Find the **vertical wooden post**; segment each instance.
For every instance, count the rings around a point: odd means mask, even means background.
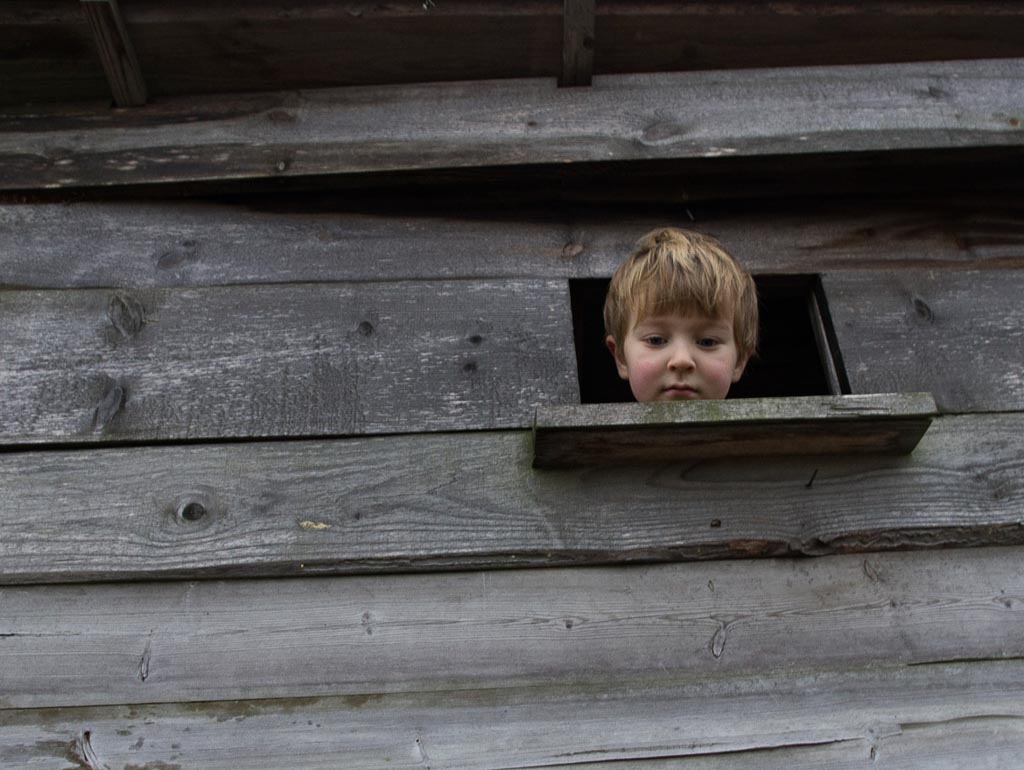
[[[145,105],[147,98],[145,83],[119,8],[117,0],[81,0],[81,6],[91,28],[115,104],[120,107]]]
[[[594,52],[595,8],[595,0],[564,0],[563,25],[563,45],[562,70],[559,82],[559,86],[589,86],[592,80]]]

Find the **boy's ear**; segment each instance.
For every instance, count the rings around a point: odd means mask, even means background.
[[[749,353],[739,360],[734,370],[732,378],[733,383],[737,382],[741,377],[744,371],[745,367],[749,360],[750,355]]]
[[[629,380],[628,368],[615,341],[615,337],[609,334],[606,338],[606,345],[611,354],[613,355],[620,378],[624,380]]]

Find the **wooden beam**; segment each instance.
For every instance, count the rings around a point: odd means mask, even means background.
[[[565,468],[703,460],[717,457],[843,454],[907,454],[914,450],[936,413],[936,406],[929,393],[751,399],[678,403],[596,404],[539,407],[534,425],[534,468]]]
[[[222,2],[131,0],[131,30],[144,42],[151,89],[162,95],[263,91],[271,80],[280,90],[403,82],[559,76],[563,0],[447,0],[424,9],[421,3],[368,4],[362,0],[309,0],[281,15],[273,4],[226,0]],[[909,0],[850,2],[846,0],[795,0],[782,6],[751,0],[705,3],[667,3],[662,0],[603,1],[598,4],[596,28],[601,42],[598,74],[791,66],[820,66],[1024,56],[1024,12],[1014,0],[933,0],[925,5]],[[0,4],[0,103],[43,102],[104,98],[108,90],[77,7],[66,0],[21,0]]]
[[[910,150],[1024,146],[1020,100],[1024,59],[839,68],[803,68],[607,77],[590,90],[559,89],[549,80],[498,81],[363,88],[169,100],[126,113],[40,110],[7,118],[0,140],[0,189],[40,189],[198,181],[592,162],[747,157]]]
[[[624,682],[630,680],[690,681],[774,671],[840,669],[1024,657],[1021,548],[847,556],[810,560],[770,560],[592,569],[521,570],[356,577],[12,587],[0,589],[0,669],[5,672],[0,709],[318,696]]]
[[[493,767],[499,753],[502,767],[620,767],[615,760],[646,761],[656,768],[724,767],[854,767],[870,757],[904,766],[929,766],[939,754],[957,767],[987,763],[1012,768],[1024,747],[1024,661],[1011,660],[903,666],[890,665],[841,671],[775,670],[748,677],[707,676],[676,684],[659,675],[655,682],[606,685],[550,685],[545,687],[267,700],[0,711],[2,755],[12,768],[42,766],[90,747],[106,767],[180,767],[274,769],[331,767],[342,756],[347,765],[373,770],[405,766],[398,758],[426,756],[434,767]],[[662,764],[686,757],[686,765]]]
[[[6,364],[0,372],[0,441],[35,443],[54,441],[99,442],[242,436],[306,436],[519,427],[529,425],[537,403],[579,401],[568,290],[564,281],[515,280],[289,285],[136,290],[7,291],[0,309],[0,357]]]
[[[315,574],[680,560],[1024,543],[1021,508],[1024,491],[1024,414],[936,419],[912,456],[894,457],[739,458],[567,471],[531,471],[532,441],[528,432],[417,435],[330,441],[301,441],[0,454],[0,532],[0,582],[13,583]]]
[[[446,210],[436,213],[384,205],[353,214],[351,200],[320,193],[314,195],[252,196],[232,203],[178,200],[43,204],[0,204],[0,283],[6,287],[41,288],[168,287],[307,282],[535,278],[554,279],[609,277],[642,232],[672,222],[716,236],[754,273],[921,269],[945,271],[971,269],[1023,269],[1024,208],[1013,195],[993,194],[887,199],[881,207],[875,195],[851,202],[774,201],[759,206],[697,203],[653,208],[642,215],[620,208],[589,210],[496,207],[453,214]]]
[[[117,0],[80,0],[83,12],[89,22],[116,107],[137,107],[146,103],[147,97],[145,82]]]
[[[563,17],[562,68],[559,85],[563,87],[574,86],[590,86],[594,67],[595,27],[595,0],[564,0]]]
[[[940,409],[945,412],[1024,410],[1024,307],[1019,300],[1024,290],[1024,270],[943,272],[905,270],[893,272],[836,272],[823,275],[823,283],[839,345],[853,392],[872,392],[883,388],[902,391],[925,390],[932,392]]]

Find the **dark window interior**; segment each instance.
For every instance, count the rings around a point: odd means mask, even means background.
[[[739,398],[840,394],[851,392],[838,352],[820,281],[813,275],[755,275],[760,305],[760,339],[758,353],[749,363],[741,380],[732,386],[728,398]],[[582,403],[630,402],[634,400],[627,383],[618,377],[613,360],[604,343],[603,306],[609,279],[577,279],[570,282],[575,341]]]

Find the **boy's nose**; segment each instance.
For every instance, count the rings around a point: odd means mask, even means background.
[[[672,349],[668,365],[669,369],[674,371],[679,370],[686,370],[694,368],[694,360],[689,345],[682,343],[677,343]]]

